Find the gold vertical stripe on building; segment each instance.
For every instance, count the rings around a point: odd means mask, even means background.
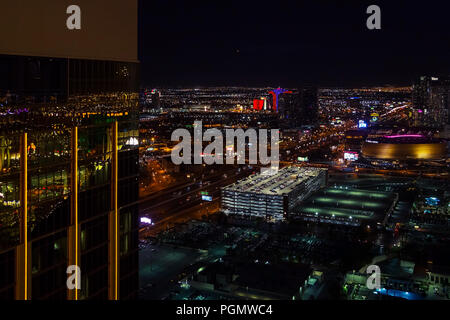
[[[16,280],[15,295],[17,300],[27,300],[31,298],[30,294],[31,280],[28,273],[29,269],[29,254],[28,231],[28,188],[27,184],[28,178],[27,149],[27,133],[25,132],[21,135],[20,146],[20,202],[21,206],[20,213],[20,242],[16,249]]]
[[[117,121],[112,124],[111,131],[112,149],[111,160],[112,171],[111,174],[111,211],[109,215],[109,289],[109,300],[119,300],[119,223],[118,200],[118,123]]]
[[[68,231],[68,265],[73,265],[80,266],[80,250],[79,241],[80,237],[78,213],[78,127],[72,127],[71,144],[71,199],[70,224]],[[79,290],[77,289],[72,290],[68,289],[68,300],[78,300],[79,294]],[[76,277],[76,287],[79,287],[78,280],[78,276]]]

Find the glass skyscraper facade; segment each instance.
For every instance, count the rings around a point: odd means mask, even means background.
[[[129,299],[137,297],[138,283],[138,163],[139,63],[127,62],[5,55],[0,56],[0,299]],[[81,273],[81,290],[69,290],[66,285],[68,265],[79,265]]]

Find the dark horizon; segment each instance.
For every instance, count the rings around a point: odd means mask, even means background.
[[[281,1],[274,3],[231,1],[216,3],[201,1],[194,2],[157,0],[152,2],[140,0],[139,17],[139,56],[142,66],[142,86],[173,87],[200,87],[223,86],[256,87],[273,86],[296,87],[303,84],[336,87],[409,86],[420,74],[450,75],[450,34],[450,20],[446,17],[448,4],[430,2],[426,7],[403,0],[392,3],[381,1],[348,1],[341,3],[326,1]],[[372,3],[381,7],[381,30],[367,30],[366,25],[366,9]]]

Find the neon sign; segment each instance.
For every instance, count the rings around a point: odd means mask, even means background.
[[[277,112],[278,112],[278,99],[281,94],[286,93],[292,93],[292,91],[290,91],[280,88],[278,88],[272,91],[269,91],[269,95],[270,93],[273,97],[273,110]]]

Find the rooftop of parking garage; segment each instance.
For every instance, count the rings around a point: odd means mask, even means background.
[[[265,194],[270,195],[281,195],[288,194],[294,190],[298,186],[309,179],[316,177],[323,171],[327,169],[311,167],[298,167],[292,166],[290,167],[285,167],[281,169],[274,175],[254,174],[224,188],[224,190],[243,192],[248,192]]]

